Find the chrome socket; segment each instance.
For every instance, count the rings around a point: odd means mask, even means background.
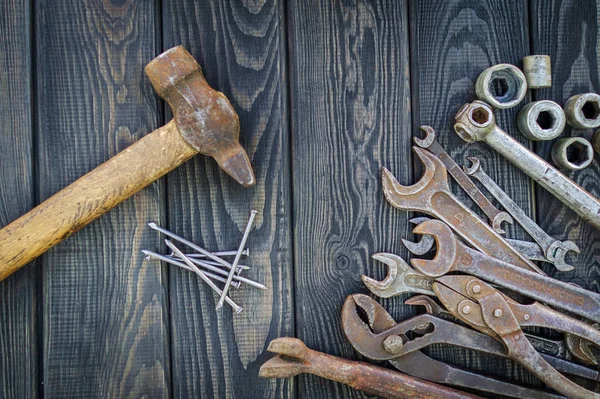
[[[551,58],[547,55],[531,55],[523,58],[523,71],[526,78],[527,84],[530,89],[538,89],[551,87],[552,80],[551,79]]]
[[[593,149],[591,143],[587,140],[581,137],[571,137],[558,140],[553,146],[551,154],[553,161],[558,167],[564,170],[574,171],[583,169],[590,165],[593,159]]]
[[[527,89],[527,82],[525,76],[522,71],[515,66],[510,64],[498,64],[484,70],[479,76],[476,82],[475,88],[477,97],[481,100],[486,102],[496,109],[504,109],[513,107],[522,101],[525,96]]]
[[[517,119],[520,132],[532,141],[539,141],[550,140],[556,138],[563,132],[566,122],[565,114],[562,108],[555,102],[547,100],[532,102],[523,107],[519,114]]]
[[[593,93],[585,93],[570,97],[565,104],[565,112],[568,124],[577,129],[590,129],[600,127],[600,95]]]

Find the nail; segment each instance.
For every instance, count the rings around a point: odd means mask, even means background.
[[[242,252],[245,247],[254,219],[257,213],[257,210],[251,210],[251,214],[249,219],[243,236],[238,250],[233,262],[228,278],[218,303],[216,309],[222,308],[223,303],[226,298],[229,287],[234,276],[235,270],[239,261],[241,257]]]
[[[187,257],[194,263],[197,265],[209,265],[228,269],[228,270],[232,269],[230,267],[224,266],[216,262],[200,258],[191,258],[188,256],[184,254]],[[250,267],[245,265],[237,265],[236,275],[237,273],[238,275],[241,271],[250,269]],[[164,255],[175,260],[179,260],[180,258],[173,255]]]
[[[165,244],[191,268],[196,272],[196,274],[218,294],[222,294],[222,291],[201,271],[170,241],[165,239]],[[236,314],[240,313],[242,311],[242,307],[241,307],[228,297],[226,296],[223,300],[231,306]]]
[[[219,251],[215,252],[210,252],[214,255],[219,257],[230,256],[235,256],[237,253],[237,251]],[[184,254],[189,258],[200,258],[204,259],[208,257],[207,256],[203,254],[192,253],[190,254]],[[248,248],[242,252],[242,256],[249,256],[250,252]]]

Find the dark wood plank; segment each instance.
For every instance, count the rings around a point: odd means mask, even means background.
[[[412,67],[411,72],[414,136],[423,137],[416,127],[430,124],[436,131],[438,140],[459,165],[469,165],[468,156],[478,157],[487,173],[529,214],[533,214],[532,186],[527,176],[484,143],[467,144],[453,131],[454,117],[461,106],[476,99],[474,87],[476,79],[483,70],[498,63],[520,64],[522,57],[529,54],[527,1],[504,2],[498,1],[471,1],[451,2],[440,0],[427,0],[410,2],[411,16]],[[438,359],[490,375],[498,375],[533,385],[537,381],[522,368],[502,359],[491,357],[483,357],[468,351],[445,347],[437,347],[429,353]],[[522,143],[528,146],[528,140],[519,133],[516,124],[516,117],[521,107],[527,103],[527,98],[518,107],[495,112],[497,124]],[[461,200],[483,215],[458,185],[451,181],[453,190]],[[508,237],[525,239],[526,235],[517,225],[506,229]],[[493,198],[484,190],[489,199]]]
[[[342,332],[339,318],[341,307],[347,295],[366,290],[360,278],[361,273],[382,278],[384,269],[369,258],[375,252],[392,252],[406,255],[399,238],[408,235],[407,214],[391,207],[385,200],[381,187],[380,168],[386,165],[404,185],[412,183],[412,168],[410,146],[411,118],[410,113],[408,19],[406,2],[391,1],[365,2],[314,0],[289,3],[290,59],[293,152],[294,218],[297,335],[311,348],[349,358],[358,358]],[[302,376],[299,380],[299,396],[308,398],[365,397],[345,386],[312,376]],[[402,298],[386,301],[386,307],[398,318],[406,317],[409,311],[402,304]]]
[[[590,92],[600,93],[600,72],[598,67],[600,46],[598,27],[600,19],[600,4],[595,1],[547,1],[531,0],[531,19],[532,53],[550,55],[552,63],[552,88],[534,91],[535,100],[550,99],[563,105],[569,97],[576,94]],[[575,269],[570,272],[553,272],[551,275],[562,280],[575,283],[595,292],[600,292],[600,232],[584,221],[574,212],[563,204],[545,189],[537,187],[538,222],[550,234],[562,240],[568,239],[576,243],[581,250],[581,254],[571,259]],[[578,172],[566,172],[568,176],[596,197],[600,197],[600,188],[598,184],[600,165],[597,159],[587,168]],[[539,155],[549,160],[552,146],[556,140],[537,143],[536,150]],[[580,136],[590,139],[593,131],[580,131],[567,126],[561,137]],[[600,391],[600,385],[596,384],[593,388]]]
[[[34,206],[33,155],[33,142],[31,98],[32,83],[31,76],[31,15],[29,3],[21,1],[2,1],[0,5],[0,77],[0,169],[0,226],[4,226]],[[39,380],[38,375],[37,304],[36,293],[37,281],[41,275],[38,269],[31,265],[0,283],[0,398],[37,398]]]
[[[146,226],[147,222],[160,219],[164,205],[162,188],[155,183],[48,252],[42,259],[44,270],[44,392],[46,397],[166,397],[169,393],[169,360],[166,283],[161,266],[144,263],[141,249],[156,247],[160,238]],[[36,5],[39,149],[39,187],[41,200],[49,196],[154,129],[159,121],[157,98],[142,69],[159,52],[156,47],[155,2],[121,1],[40,1]]]
[[[194,275],[180,270],[170,270],[173,374],[173,396],[178,397],[292,397],[292,386],[289,380],[264,380],[258,378],[258,369],[270,355],[264,352],[272,338],[294,335],[291,245],[291,198],[286,99],[285,37],[282,2],[272,0],[257,3],[222,0],[201,2],[190,1],[164,2],[164,47],[182,44],[199,60],[210,85],[225,93],[238,113],[241,125],[241,142],[248,152],[257,177],[257,185],[250,189],[244,189],[221,171],[213,160],[202,156],[197,157],[167,177],[169,198],[169,225],[172,230],[209,249],[236,249],[252,208],[260,211],[247,245],[251,250],[249,277],[265,283],[269,288],[266,292],[244,286],[231,294],[233,299],[245,308],[241,314],[233,316],[230,308],[214,311],[218,297]]]

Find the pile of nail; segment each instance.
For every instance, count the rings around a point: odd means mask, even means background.
[[[225,302],[231,306],[236,314],[242,312],[242,307],[236,304],[228,295],[229,287],[239,288],[243,283],[262,290],[268,289],[265,285],[241,276],[242,271],[250,269],[250,267],[240,263],[241,257],[249,257],[249,249],[245,248],[248,237],[257,212],[253,209],[241,241],[238,250],[222,251],[211,252],[176,234],[152,222],[148,224],[151,228],[176,241],[188,247],[195,252],[185,253],[180,249],[169,239],[165,239],[165,244],[172,252],[167,255],[160,254],[147,250],[142,251],[149,260],[153,259],[162,261],[194,273],[213,290],[219,295],[219,301],[215,309],[221,308]],[[225,284],[222,290],[214,282],[220,282]],[[233,261],[226,260],[233,257]]]

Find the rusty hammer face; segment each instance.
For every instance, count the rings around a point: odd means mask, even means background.
[[[0,281],[93,220],[184,162],[199,152],[214,157],[222,169],[246,188],[255,184],[255,177],[247,155],[239,143],[239,120],[231,104],[223,94],[212,89],[207,83],[197,62],[183,47],[175,47],[162,54],[147,65],[146,72],[159,95],[169,103],[174,113],[174,120],[144,137],[48,199],[31,211],[0,230]]]
[[[255,177],[246,152],[239,143],[239,118],[227,98],[220,92],[213,90],[208,84],[203,75],[201,67],[196,61],[182,46],[177,46],[163,53],[150,62],[146,67],[145,71],[157,93],[162,98],[171,106],[179,132],[189,145],[202,154],[213,157],[224,171],[245,187],[249,187],[255,184]]]

